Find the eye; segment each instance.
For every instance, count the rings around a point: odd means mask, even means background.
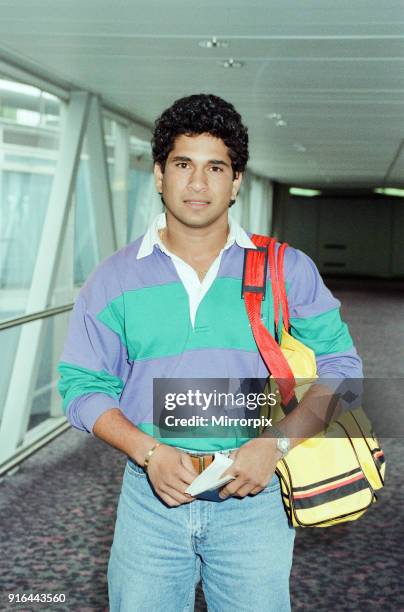
[[[223,169],[219,166],[211,166],[210,170],[211,169],[214,173],[219,173],[223,172]]]
[[[189,166],[187,162],[178,162],[177,164],[176,162],[176,167],[178,167],[182,169],[186,169]]]

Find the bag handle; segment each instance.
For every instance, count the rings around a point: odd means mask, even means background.
[[[281,396],[282,402],[285,407],[293,400],[294,405],[296,400],[294,393],[295,381],[293,373],[278,344],[266,328],[261,319],[261,304],[265,294],[267,263],[268,253],[270,261],[271,280],[274,297],[276,327],[278,323],[279,294],[277,289],[278,285],[276,276],[275,259],[275,239],[254,234],[251,238],[257,249],[245,249],[245,254],[242,287],[242,296],[244,300],[251,327],[257,346],[270,374],[276,379]]]

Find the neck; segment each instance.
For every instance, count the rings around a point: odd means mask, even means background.
[[[184,225],[180,222],[167,211],[166,213],[167,225],[163,233],[163,239],[168,249],[180,256],[186,255],[192,259],[204,258],[209,254],[213,254],[219,252],[224,246],[227,240],[229,230],[227,213],[215,221],[212,225],[205,227],[189,227]]]

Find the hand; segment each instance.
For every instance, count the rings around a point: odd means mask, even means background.
[[[176,506],[193,501],[195,498],[185,492],[185,489],[190,485],[197,475],[190,457],[172,446],[161,444],[153,453],[150,458],[147,473],[155,491],[160,498],[170,507]]]
[[[248,441],[236,451],[230,454],[230,458],[234,459],[232,466],[225,471],[223,475],[231,474],[237,477],[221,489],[219,495],[223,499],[229,496],[245,497],[250,494],[254,495],[260,492],[268,485],[274,474],[276,465],[282,455],[277,447],[275,438],[260,438]]]

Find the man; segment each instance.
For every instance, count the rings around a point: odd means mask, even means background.
[[[246,232],[227,215],[237,197],[248,158],[248,133],[234,107],[217,96],[200,94],[179,99],[156,120],[153,144],[155,182],[165,206],[165,214],[159,215],[144,236],[104,260],[83,287],[75,304],[65,349],[59,367],[61,378],[59,386],[71,425],[95,435],[128,455],[108,571],[110,612],[193,610],[195,586],[201,578],[209,610],[264,610],[282,612],[290,609],[289,582],[295,532],[287,523],[275,467],[283,453],[276,437],[243,438],[193,437],[159,439],[153,435],[153,378],[264,378],[269,374],[258,352],[240,294],[244,251],[254,246]],[[345,324],[340,320],[339,303],[324,285],[313,262],[299,250],[287,248],[284,265],[293,334],[315,350],[319,374],[337,378],[361,376],[361,364]],[[198,474],[196,457],[217,452],[228,454],[235,460],[229,471],[236,478],[220,490],[220,502],[192,498],[184,491]],[[290,415],[281,422],[282,442],[292,447],[301,441]],[[272,299],[263,301],[262,319],[271,333],[275,332]]]

